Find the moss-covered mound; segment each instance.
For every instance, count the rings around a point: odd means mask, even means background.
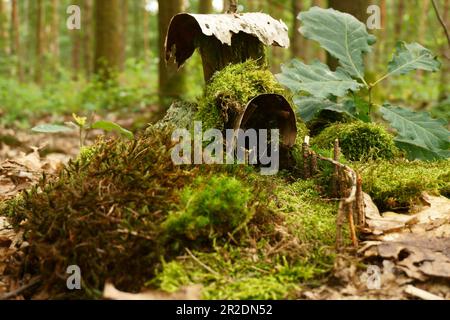
[[[351,161],[356,161],[374,159],[392,159],[398,154],[398,150],[395,145],[393,136],[385,130],[383,126],[375,124],[359,122],[343,123],[333,124],[325,129],[317,136],[313,140],[313,145],[321,149],[332,149],[336,139],[339,139],[340,145],[342,152],[347,159]]]
[[[141,137],[132,142],[119,140],[101,141],[67,166],[57,179],[42,179],[39,185],[0,207],[0,214],[10,216],[15,226],[25,231],[24,237],[29,244],[22,259],[10,270],[19,280],[24,274],[39,275],[43,278],[39,290],[45,290],[53,298],[99,297],[106,280],[110,281],[122,291],[140,291],[145,284],[153,288],[168,289],[165,279],[175,265],[183,270],[180,274],[171,275],[170,283],[182,284],[188,281],[182,280],[188,273],[189,282],[204,284],[204,298],[228,297],[237,298],[295,297],[301,281],[321,278],[332,265],[332,250],[325,250],[334,243],[334,219],[335,205],[321,201],[312,182],[292,184],[290,177],[265,177],[249,166],[174,166],[169,155],[172,144],[169,126],[162,129],[151,128]],[[66,268],[71,265],[78,265],[82,273],[82,290],[68,291],[66,285]],[[194,260],[185,260],[185,248],[190,248],[194,253],[219,270],[213,277]]]
[[[407,210],[418,202],[422,192],[427,192],[433,194],[439,194],[450,197],[450,160],[446,160],[431,162],[395,160],[390,162],[386,161],[378,161],[367,163],[354,163],[351,165],[361,172],[363,180],[363,188],[372,198],[377,205],[382,210]]]
[[[74,264],[81,268],[83,275],[83,295],[92,297],[98,295],[106,279],[110,279],[120,288],[127,290],[139,290],[146,281],[151,278],[162,257],[170,257],[177,254],[181,244],[193,247],[205,245],[211,239],[230,234],[239,239],[238,231],[255,215],[254,221],[261,220],[273,221],[272,216],[262,214],[267,211],[258,202],[265,198],[261,193],[263,182],[250,188],[243,179],[246,175],[242,170],[254,171],[250,167],[224,166],[187,167],[175,166],[171,160],[170,151],[172,144],[169,131],[149,130],[146,135],[132,142],[116,140],[98,143],[89,157],[83,156],[68,165],[57,179],[49,181],[45,179],[36,187],[3,206],[0,213],[9,215],[16,226],[20,225],[25,231],[25,238],[30,243],[24,260],[17,272],[42,275],[44,285],[53,293],[68,293],[63,277],[68,266]],[[258,232],[266,228],[262,224]]]
[[[269,93],[279,94],[283,95],[285,91],[275,78],[271,72],[263,68],[254,60],[247,60],[246,62],[238,64],[233,64],[216,73],[212,78],[210,84],[206,87],[204,95],[199,101],[198,106],[198,111],[195,117],[196,120],[203,121],[203,128],[207,129],[210,128],[223,129],[225,124],[231,119],[242,112],[249,101],[260,94]]]

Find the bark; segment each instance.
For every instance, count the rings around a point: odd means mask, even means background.
[[[169,24],[174,15],[183,11],[183,0],[160,0],[159,3],[158,21],[159,31],[159,54],[160,58],[159,65],[159,92],[161,105],[166,105],[166,99],[178,99],[185,91],[185,74],[184,70],[179,70],[177,73],[177,68],[174,62],[169,60],[166,64],[165,57],[165,40]]]
[[[105,79],[111,78],[114,72],[122,70],[123,64],[123,48],[121,4],[121,0],[96,0],[95,4],[95,17],[96,29],[95,33],[96,39],[94,63],[94,72]]]
[[[213,9],[212,0],[199,0],[199,8],[198,12],[202,14],[208,14],[213,12]]]
[[[369,0],[354,0],[350,1],[334,0],[328,0],[329,7],[339,11],[348,13],[352,15],[362,22],[366,24],[367,16],[367,9],[369,5]],[[329,65],[330,69],[334,70],[339,66],[338,60],[331,56],[332,55],[327,54],[327,64]]]

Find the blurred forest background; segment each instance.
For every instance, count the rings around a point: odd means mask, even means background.
[[[202,94],[204,84],[200,57],[196,55],[177,73],[173,66],[165,64],[162,53],[166,31],[171,17],[178,12],[207,13],[221,13],[227,5],[226,0],[0,0],[0,126],[27,128],[44,118],[61,119],[72,113],[85,114],[92,111],[102,115],[117,113],[133,119],[132,123],[136,128],[151,120],[152,115],[167,108],[173,99],[193,99]],[[301,23],[296,18],[299,12],[312,6],[331,7],[351,13],[365,23],[370,14],[366,12],[368,5],[375,4],[381,8],[381,30],[371,30],[378,38],[377,49],[367,57],[369,64],[369,76],[384,73],[397,40],[420,43],[438,55],[443,67],[441,72],[432,74],[418,73],[414,76],[398,77],[385,82],[381,90],[377,90],[376,97],[381,103],[387,99],[423,110],[430,110],[434,116],[449,120],[450,101],[449,94],[449,48],[444,31],[435,13],[432,0],[263,0],[239,0],[239,12],[265,12],[277,19],[281,19],[288,25],[291,38],[291,49],[269,48],[269,62],[273,72],[279,72],[281,64],[295,57],[307,62],[317,59],[327,61],[326,53],[313,42],[304,39],[298,31]],[[77,5],[81,10],[81,29],[68,30],[67,23],[73,12],[67,13],[69,5]],[[449,25],[450,0],[435,0],[445,24]]]

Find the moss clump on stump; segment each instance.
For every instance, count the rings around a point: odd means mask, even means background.
[[[221,130],[225,128],[225,125],[237,115],[243,112],[248,102],[260,94],[269,93],[284,95],[285,91],[277,81],[271,72],[263,68],[254,60],[249,60],[239,64],[233,64],[228,66],[222,70],[215,73],[205,90],[204,96],[198,101],[198,111],[195,116],[195,120],[202,121],[204,129],[214,128]]]
[[[340,146],[343,154],[348,160],[353,161],[383,159],[392,159],[398,154],[398,150],[395,145],[393,136],[385,130],[383,126],[375,124],[362,122],[361,121],[349,123],[340,123],[332,125],[323,130],[319,135],[314,138],[312,144],[321,149],[332,149],[336,139],[339,139]]]

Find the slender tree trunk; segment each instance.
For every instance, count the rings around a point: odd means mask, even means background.
[[[311,47],[313,46],[316,48],[314,56],[319,58],[318,59],[322,62],[325,63],[327,59],[326,51],[319,46],[316,42],[310,42]],[[325,2],[325,0],[313,0],[312,3],[313,8],[315,6],[319,7],[324,8],[326,7]]]
[[[143,19],[143,37],[144,55],[144,59],[147,60],[147,56],[150,52],[150,48],[149,29],[149,15],[147,11],[145,8],[146,4],[146,0],[140,0],[142,1],[143,13],[142,11]]]
[[[425,45],[428,20],[428,16],[430,7],[430,0],[422,0],[421,5],[418,9],[420,10],[420,14],[419,27],[417,28],[418,36],[417,34],[418,41],[420,44]],[[424,73],[424,71],[422,70],[418,70],[416,74],[419,80],[423,77]]]
[[[35,68],[34,79],[36,83],[41,84],[42,82],[42,78],[44,54],[43,23],[44,18],[43,15],[43,0],[36,0],[36,27],[35,31],[36,43],[35,53],[36,55]]]
[[[405,4],[403,0],[397,0],[397,5],[395,15],[394,34],[395,38],[397,39],[401,39],[402,31],[403,20],[405,8]]]
[[[174,62],[170,60],[166,65],[165,58],[165,40],[169,24],[174,15],[183,11],[183,0],[159,0],[159,7],[158,21],[159,29],[159,49],[160,53],[159,70],[159,85],[160,101],[162,106],[167,106],[167,99],[178,99],[185,91],[185,74],[184,70],[178,70]]]
[[[60,53],[59,46],[59,0],[51,0],[51,20],[50,24],[49,45],[50,53],[52,54],[53,68],[56,69],[59,64],[59,57]]]
[[[387,35],[389,34],[388,30],[387,15],[387,9],[386,0],[380,0],[379,5],[380,3],[380,9],[381,27],[382,29],[378,31],[378,37],[376,51],[375,63],[375,67],[382,65],[384,59],[386,54],[387,54],[386,50],[388,47],[388,43]]]
[[[5,4],[4,2],[0,0],[0,56],[5,55],[6,55],[8,51],[7,48],[7,26],[6,11]]]
[[[126,59],[127,49],[128,39],[127,34],[128,36],[128,15],[129,13],[128,0],[121,0],[121,22],[122,26],[121,30],[122,38],[122,47],[123,45],[122,55],[123,55],[121,59],[123,63]],[[133,0],[133,3],[136,3],[136,0]]]
[[[366,24],[367,16],[367,9],[369,5],[369,0],[354,0],[350,1],[334,0],[328,0],[329,7],[339,11],[348,13],[352,15],[362,22]],[[335,70],[339,64],[337,60],[333,57],[327,53],[327,63],[333,71]]]
[[[133,4],[133,53],[134,57],[138,59],[141,58],[142,40],[141,33],[142,35],[141,25],[142,27],[141,18],[141,11],[143,10],[141,6],[141,2],[139,1],[134,1]]]
[[[275,73],[279,72],[280,70],[280,66],[284,59],[284,48],[282,48],[275,46],[270,47],[271,53],[271,71]],[[275,19],[281,19],[283,15],[283,8],[280,2],[276,0],[269,0],[270,11]]]
[[[18,3],[18,0],[12,0],[11,5],[11,52],[16,58],[16,74],[18,78],[22,83],[23,79],[23,74],[21,62],[22,58],[21,56],[20,37],[20,15]]]
[[[97,75],[99,75],[105,79],[111,78],[114,72],[122,70],[123,64],[123,43],[122,29],[121,0],[96,0],[95,5],[95,18],[96,28],[95,35],[96,41],[94,63],[94,70]]]
[[[199,0],[199,13],[204,14],[208,14],[213,12],[213,9],[212,0]]]
[[[92,9],[93,5],[92,0],[83,0],[83,12],[82,16],[83,26],[82,30],[83,34],[83,40],[82,45],[84,68],[86,77],[89,79],[92,73],[93,69],[92,46],[93,31],[92,16]]]
[[[300,57],[304,61],[306,60],[308,55],[307,50],[307,43],[300,33],[299,30],[300,26],[300,22],[297,18],[299,13],[304,9],[302,1],[295,0],[291,0],[292,13],[293,13],[292,37],[291,52],[293,57]]]
[[[442,51],[443,61],[441,73],[440,86],[440,93],[439,100],[443,100],[450,97],[450,59],[449,61],[450,54],[450,50],[448,42],[444,42],[442,46]],[[446,26],[450,26],[450,17],[449,19],[450,11],[450,0],[444,0],[443,8],[441,12],[443,20]]]
[[[77,80],[80,72],[81,66],[81,48],[82,44],[81,37],[82,37],[81,33],[83,29],[83,27],[81,30],[73,29],[75,30],[70,30],[71,42],[71,52],[72,70],[73,74],[72,75],[73,80]],[[80,4],[80,0],[77,0],[73,1],[74,4],[79,6]]]

